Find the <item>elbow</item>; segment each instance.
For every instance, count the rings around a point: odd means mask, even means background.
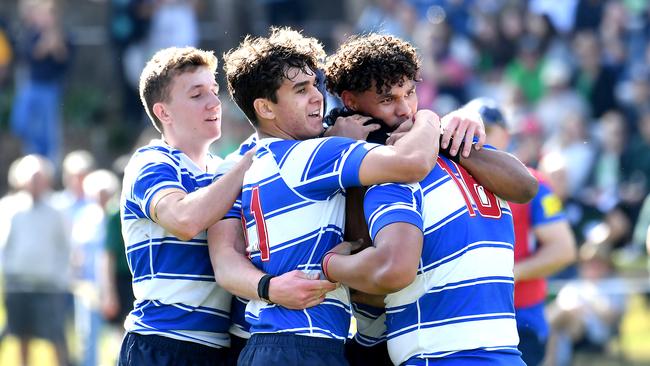
[[[531,174],[529,173],[521,177],[519,187],[521,188],[508,200],[517,203],[526,203],[530,201],[534,198],[538,191],[539,187],[539,181]]]
[[[417,182],[423,180],[431,171],[434,167],[436,163],[437,159],[437,154],[417,153],[407,158],[403,166],[406,168],[404,174],[404,178],[405,182]]]
[[[415,279],[417,270],[410,268],[403,268],[393,265],[388,265],[377,273],[375,276],[375,283],[379,293],[384,294],[394,293],[403,289],[410,285]]]
[[[183,219],[179,219],[175,233],[175,234],[179,239],[184,241],[188,241],[192,239],[198,235],[204,228],[199,227],[195,221],[188,218]]]

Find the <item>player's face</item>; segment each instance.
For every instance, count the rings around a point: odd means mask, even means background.
[[[218,87],[213,74],[207,67],[199,67],[195,71],[184,73],[175,77],[170,91],[169,100],[165,104],[173,122],[170,127],[173,133],[184,139],[205,140],[213,141],[219,138],[221,134],[221,103],[218,97]]]
[[[276,93],[277,99],[277,103],[273,103],[271,107],[274,113],[277,127],[296,140],[303,140],[316,137],[323,131],[322,121],[323,117],[323,97],[316,86],[316,76],[314,72],[310,70],[304,71],[297,68],[289,68],[287,74],[288,78],[284,79],[282,84]]]
[[[379,93],[373,88],[364,92],[354,94],[354,110],[382,120],[390,127],[396,128],[403,122],[412,118],[416,112],[418,103],[417,98],[415,81],[405,78],[401,86],[399,84],[395,85],[388,91],[384,93]]]

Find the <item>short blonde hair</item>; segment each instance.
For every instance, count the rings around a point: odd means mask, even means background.
[[[171,86],[174,78],[179,75],[188,72],[192,72],[201,67],[206,67],[214,74],[216,74],[218,60],[211,51],[202,50],[192,47],[179,48],[175,47],[169,47],[161,50],[155,53],[145,66],[141,74],[139,84],[139,92],[142,103],[146,111],[156,130],[162,133],[162,125],[160,121],[153,112],[153,105],[156,103],[169,101]]]

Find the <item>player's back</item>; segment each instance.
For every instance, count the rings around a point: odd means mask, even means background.
[[[513,301],[513,256],[514,238],[512,218],[508,204],[481,186],[462,168],[444,157],[439,157],[436,167],[420,184],[419,209],[422,215],[424,238],[421,260],[415,281],[403,290],[387,296],[386,303],[389,348],[393,361],[400,363],[412,358],[410,362],[428,358],[442,358],[450,364],[474,363],[481,364],[479,360],[485,358],[485,351],[489,351],[489,364],[503,361],[503,365],[518,361],[519,353]]]

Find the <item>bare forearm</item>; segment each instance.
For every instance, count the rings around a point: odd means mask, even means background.
[[[500,151],[487,149],[482,149],[477,151],[472,151],[470,158],[461,158],[461,165],[483,186],[493,193],[505,200],[518,203],[525,203],[531,200],[537,192],[538,188],[538,181],[518,159],[512,155],[508,153]]]
[[[339,282],[366,293],[380,295],[391,293],[400,290],[404,281],[400,281],[400,274],[389,274],[391,264],[389,259],[374,247],[369,247],[354,255],[333,255],[327,264],[327,272],[329,279],[335,282]]]
[[[257,292],[257,285],[259,281],[265,274],[254,266],[250,260],[234,250],[232,247],[217,250],[211,257],[215,274],[215,281],[222,287],[234,295],[249,299],[259,299]]]
[[[184,240],[189,240],[221,219],[232,207],[241,189],[244,174],[248,166],[240,162],[229,172],[208,186],[185,195],[178,194],[172,197],[166,198],[164,192],[160,193],[161,197],[158,202],[152,205],[157,222],[173,234]]]
[[[413,162],[414,165],[421,164],[424,166],[426,171],[425,176],[432,169],[436,162],[439,149],[439,142],[440,128],[432,123],[424,122],[419,122],[414,124],[413,128],[402,138],[396,142],[394,146],[398,154],[410,158],[405,161],[404,168],[409,168],[409,162]]]

